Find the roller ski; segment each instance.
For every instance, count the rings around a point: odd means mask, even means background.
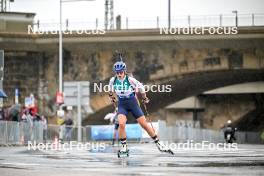
[[[120,150],[118,150],[117,156],[119,157],[117,158],[125,157],[129,157],[129,151],[126,144],[122,144],[122,146]]]
[[[174,155],[174,153],[170,148],[165,145],[160,141],[157,141],[156,144],[157,147],[160,152],[168,153],[172,155]]]

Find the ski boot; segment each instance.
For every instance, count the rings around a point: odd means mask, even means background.
[[[129,151],[127,147],[127,144],[122,144],[120,151],[119,149],[117,154],[118,156],[118,158],[126,156],[127,157],[129,157]]]
[[[157,147],[160,152],[164,152],[169,153],[173,155],[174,155],[173,151],[168,147],[161,142],[162,141],[157,141],[156,144]]]

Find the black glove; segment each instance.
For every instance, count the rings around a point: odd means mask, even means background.
[[[143,98],[143,103],[146,104],[150,102],[148,101],[150,101],[148,97],[144,97],[146,98]]]
[[[112,103],[116,103],[117,101],[115,97],[113,96],[114,97],[110,97]]]
[[[114,95],[112,94],[114,93],[109,93],[109,97],[112,103],[115,103],[116,101],[116,99]]]

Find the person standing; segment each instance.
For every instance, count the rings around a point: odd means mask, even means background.
[[[103,118],[106,120],[110,120],[110,124],[108,125],[114,125],[114,128],[112,140],[112,145],[114,145],[116,138],[117,140],[118,130],[119,124],[118,120],[117,107],[113,113],[109,113]]]
[[[66,112],[65,121],[65,131],[66,129],[65,133],[65,137],[67,141],[71,141],[72,135],[72,129],[73,123],[72,116],[71,112],[67,110]]]
[[[41,116],[41,120],[43,127],[43,140],[45,144],[47,140],[47,135],[48,125],[46,117],[43,115]]]

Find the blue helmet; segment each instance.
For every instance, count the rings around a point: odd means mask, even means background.
[[[119,61],[115,63],[113,67],[113,69],[115,72],[124,71],[126,70],[126,64],[124,62],[120,61]]]

